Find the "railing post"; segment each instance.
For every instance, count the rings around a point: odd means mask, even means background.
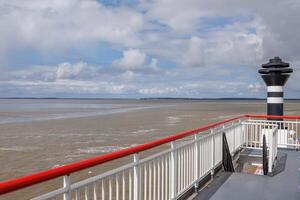
[[[133,188],[134,192],[133,199],[136,200],[140,200],[141,198],[141,182],[140,177],[141,179],[140,172],[139,167],[140,169],[139,162],[139,158],[138,153],[135,153],[134,156],[134,163],[135,163],[133,171],[134,178]]]
[[[296,136],[295,140],[295,144],[298,144],[298,118],[296,118],[296,129],[295,138]],[[296,145],[297,150],[299,147],[300,146],[297,147]]]
[[[238,122],[239,126],[238,131],[240,133],[239,142],[238,140],[239,146],[239,150],[241,147],[242,144],[243,146],[243,125],[241,119],[239,119]]]
[[[268,172],[270,173],[272,172],[273,162],[273,150],[274,152],[273,145],[273,141],[274,129],[268,129],[270,130],[269,133],[268,143],[269,149],[269,164],[268,169],[269,167]]]
[[[198,138],[198,136],[196,133],[194,136],[194,154],[195,158],[194,156],[195,171],[195,175],[194,180],[196,181],[198,179],[199,175],[199,151],[198,140],[197,142]],[[195,183],[195,187],[197,190],[198,186],[198,182]]]
[[[244,144],[242,145],[247,147],[246,134],[246,130],[247,130],[246,126],[248,126],[244,123],[242,123],[242,130],[241,139],[241,143]]]
[[[212,155],[211,154],[212,158],[212,160],[211,173],[210,171],[211,175],[212,180],[214,175],[215,161],[215,136],[213,134],[213,129],[211,129],[212,139],[212,147],[211,151]]]
[[[237,150],[234,148],[236,148],[235,141],[235,135],[236,129],[234,125],[234,122],[232,122],[233,134],[233,151]]]
[[[276,149],[275,154],[277,158],[278,146],[278,127],[275,131],[275,151]]]
[[[68,175],[64,176],[63,177],[63,187],[67,189],[67,190],[63,195],[63,200],[71,200],[71,193],[70,195],[71,190],[70,192],[71,187],[71,183],[70,176]]]
[[[177,194],[177,154],[176,143],[177,142],[173,141],[171,143],[171,150],[172,148],[171,155],[171,183],[170,181],[171,189],[171,199],[175,199],[175,198]]]

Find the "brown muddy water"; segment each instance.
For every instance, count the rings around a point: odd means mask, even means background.
[[[246,113],[256,113],[265,114],[265,101],[235,101],[161,100],[42,100],[38,99],[32,100],[12,100],[0,99],[0,181],[22,176],[43,170],[52,168],[84,159],[140,144],[178,132],[199,127],[207,123],[219,121],[223,119]],[[39,185],[0,197],[0,199],[28,199],[51,189],[60,187],[62,180],[57,179]],[[91,176],[114,168],[128,162],[129,158],[124,158],[113,162],[82,171],[74,175],[74,180],[79,180],[87,176]],[[295,115],[300,113],[300,101],[287,101],[285,105],[285,114]]]

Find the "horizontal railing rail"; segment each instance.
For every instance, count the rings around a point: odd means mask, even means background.
[[[293,119],[297,120],[295,119],[300,119],[300,116],[287,115],[283,116],[275,115],[259,115],[251,114],[247,114],[243,116],[245,117],[256,118],[271,119]]]

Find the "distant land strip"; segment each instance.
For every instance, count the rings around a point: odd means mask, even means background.
[[[199,101],[204,100],[266,100],[266,98],[186,98],[168,97],[158,97],[140,98],[83,98],[77,97],[79,98],[73,97],[0,97],[0,99],[44,99],[49,100],[54,99],[61,100],[59,99],[74,100],[201,100]],[[285,100],[300,100],[300,98],[285,98]]]

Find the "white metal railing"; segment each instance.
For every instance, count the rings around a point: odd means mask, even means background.
[[[258,120],[249,120],[242,123],[243,127],[243,132],[245,140],[245,144],[243,145],[247,148],[254,149],[262,149],[263,143],[263,135],[267,136],[266,137],[266,142],[268,149],[268,172],[272,172],[273,167],[277,156],[278,148],[278,122],[276,123],[266,121]]]
[[[248,122],[259,123],[266,125],[272,125],[277,124],[278,126],[278,135],[277,133],[278,139],[277,137],[278,143],[278,147],[283,148],[297,148],[300,146],[299,142],[298,133],[300,123],[297,119],[293,121],[293,120],[278,121],[274,120],[256,120],[250,119],[246,121]],[[257,130],[259,130],[263,125],[257,127]],[[252,131],[256,131],[254,128]]]
[[[203,135],[195,134],[193,139],[184,142],[174,141],[170,143],[170,148],[161,152],[139,160],[139,154],[134,154],[132,163],[123,166],[105,173],[72,184],[69,176],[64,176],[63,180],[64,186],[59,189],[35,198],[34,200],[63,198],[64,200],[77,199],[95,199],[110,200],[114,199],[119,200],[131,199],[136,200],[153,200],[176,199],[193,187],[197,187],[197,183],[203,178],[211,173],[213,174],[214,170],[222,161],[222,133],[225,131],[231,153],[235,152],[244,142],[242,131],[241,121],[238,120],[221,126],[217,128],[210,129],[210,134]]]
[[[200,131],[191,138],[187,140],[174,140],[168,143],[168,148],[160,152],[144,158],[137,153],[133,154],[133,159],[130,163],[104,173],[86,179],[78,182],[73,182],[70,175],[63,177],[63,187],[35,198],[33,200],[49,199],[80,200],[78,199],[127,200],[158,200],[177,199],[190,189],[194,187],[198,188],[198,183],[206,176],[214,173],[214,169],[219,166],[222,160],[222,133],[225,131],[230,152],[233,153],[241,147],[262,149],[262,135],[266,133],[269,152],[270,173],[277,154],[277,147],[281,145],[284,147],[298,147],[297,143],[298,121],[285,121],[255,120],[248,118],[248,120],[242,122],[241,118],[214,125],[209,130]]]

